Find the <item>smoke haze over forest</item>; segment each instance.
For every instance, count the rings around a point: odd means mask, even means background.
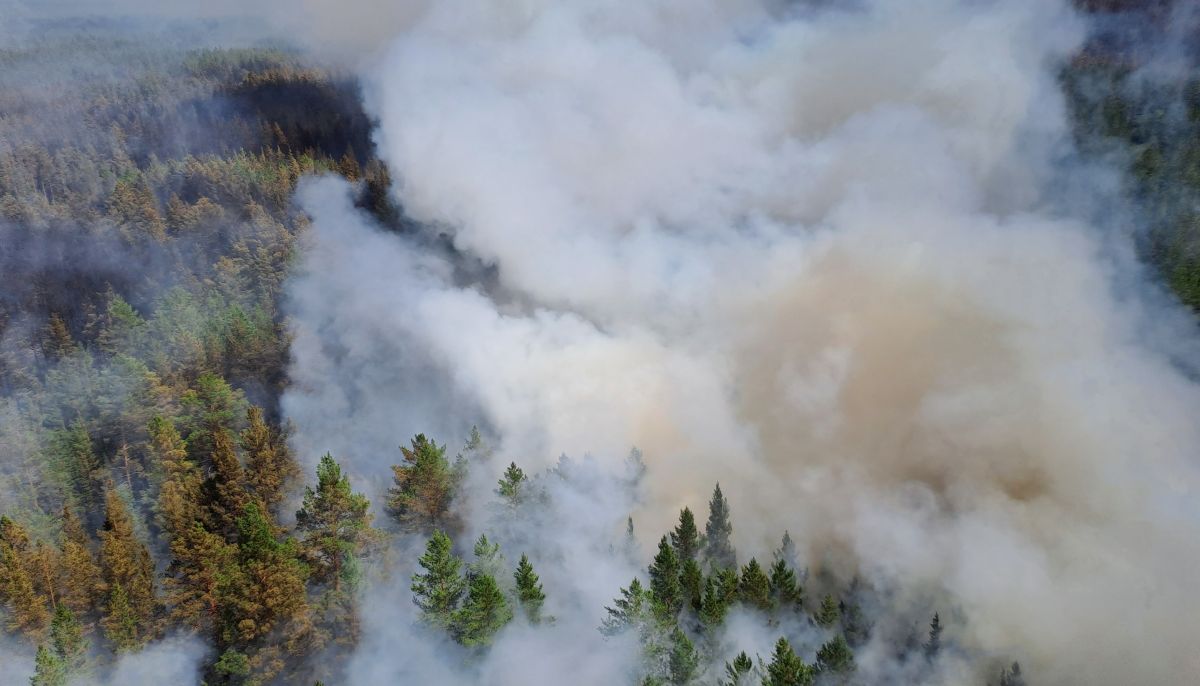
[[[692,684],[1188,684],[1199,671],[1200,605],[1191,571],[1200,565],[1200,381],[1200,14],[1189,3],[1020,0],[661,0],[637,6],[595,1],[226,3],[0,0],[0,404],[0,592],[8,634],[0,647],[39,683],[181,683]],[[97,568],[86,594],[69,595],[71,558]]]

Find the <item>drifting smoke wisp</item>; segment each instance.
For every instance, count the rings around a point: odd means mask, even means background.
[[[302,455],[333,451],[361,477],[385,478],[399,442],[419,430],[456,441],[474,421],[491,431],[500,458],[538,469],[560,453],[596,455],[599,473],[617,474],[630,444],[644,449],[649,467],[638,521],[641,532],[662,530],[683,505],[699,506],[719,480],[734,506],[737,543],[745,550],[764,551],[788,528],[809,561],[896,591],[895,606],[931,596],[960,613],[959,639],[973,655],[1018,655],[1044,683],[1187,683],[1200,668],[1193,646],[1200,618],[1191,572],[1200,562],[1195,494],[1200,388],[1171,364],[1156,336],[1193,335],[1142,296],[1114,288],[1139,280],[1132,259],[1051,190],[1071,147],[1055,72],[1084,38],[1082,23],[1062,2],[907,0],[785,5],[747,0],[580,2],[436,3],[417,9],[366,74],[382,154],[399,179],[394,191],[410,215],[496,271],[490,285],[465,280],[432,241],[384,233],[356,214],[338,181],[313,181],[301,195],[314,220],[302,272],[292,285],[293,388],[283,399]],[[499,639],[528,645],[528,651],[496,649],[496,656],[564,654],[585,683],[610,682],[618,647],[594,650],[600,607],[632,573],[597,549],[561,553],[574,567],[544,570],[550,597],[580,597],[579,607],[555,608],[563,625],[537,636],[514,627]],[[561,504],[559,523],[538,533],[561,551],[582,524],[618,527],[631,504],[582,498]],[[415,644],[391,632],[364,644],[356,670],[368,683],[411,667]],[[491,667],[494,683],[531,683],[525,662]],[[860,663],[869,681],[884,682],[889,666],[867,655]],[[369,613],[368,627],[398,626],[408,620]],[[961,666],[945,666],[947,683],[964,680]],[[404,607],[404,594],[367,607]]]

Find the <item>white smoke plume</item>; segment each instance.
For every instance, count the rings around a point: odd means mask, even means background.
[[[401,443],[420,430],[456,444],[474,421],[496,437],[499,462],[544,468],[560,453],[595,455],[598,472],[618,475],[630,445],[644,449],[649,467],[637,519],[641,534],[662,532],[683,504],[699,510],[716,480],[731,499],[738,548],[762,555],[788,528],[812,564],[899,590],[888,601],[903,609],[929,598],[954,612],[956,637],[972,655],[1018,656],[1043,683],[1189,683],[1199,671],[1200,604],[1191,578],[1200,558],[1196,494],[1199,388],[1163,350],[1189,348],[1195,333],[1146,289],[1123,241],[1056,193],[1071,144],[1055,73],[1084,37],[1084,27],[1062,1],[868,0],[851,3],[782,3],[748,0],[655,0],[639,3],[525,1],[412,4],[364,72],[382,154],[397,176],[396,197],[430,234],[404,237],[380,231],[356,213],[338,181],[317,180],[301,192],[314,224],[290,299],[296,334],[286,412],[297,425],[296,446],[311,459],[329,449],[378,492]],[[591,602],[559,610],[563,627],[539,638],[517,626],[503,634],[491,665],[494,683],[529,683],[530,656],[549,654],[597,669],[584,683],[611,682],[595,627],[603,604],[632,571],[584,545],[543,568],[548,594]],[[410,642],[402,583],[368,604],[367,637],[351,674],[367,684],[399,673],[423,654]],[[600,522],[615,541],[628,502],[582,498],[562,505],[562,525],[537,532],[552,550]],[[446,256],[437,235],[493,271],[481,280]],[[964,666],[946,667],[945,683],[962,683]],[[475,514],[468,529],[486,529],[486,515]]]

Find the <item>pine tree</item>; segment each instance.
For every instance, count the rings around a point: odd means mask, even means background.
[[[647,621],[652,600],[649,593],[644,589],[640,581],[634,578],[628,587],[620,590],[620,596],[614,600],[613,606],[605,608],[606,616],[602,623],[601,632],[610,636],[621,633],[632,627],[641,625]]]
[[[272,522],[258,504],[252,503],[246,506],[244,514],[237,524],[239,528],[237,553],[242,579],[228,590],[236,592],[236,622],[231,622],[236,629],[241,640],[251,641],[270,634],[278,627],[291,621],[298,621],[308,610],[305,587],[306,568],[298,559],[299,551],[295,541],[289,538],[279,540]]]
[[[763,682],[763,686],[807,686],[813,683],[815,678],[814,670],[796,655],[786,638],[781,637],[776,644],[772,659],[767,668],[767,675]]]
[[[54,651],[61,661],[66,673],[71,676],[79,676],[85,672],[89,643],[83,635],[82,629],[73,612],[63,604],[56,608],[54,618],[51,624],[51,639]]]
[[[11,631],[20,631],[37,640],[43,633],[50,619],[46,598],[37,592],[29,564],[30,543],[28,535],[24,528],[7,517],[0,517],[0,600],[8,607],[7,628]]]
[[[406,531],[425,531],[449,525],[449,509],[456,483],[455,474],[445,456],[445,446],[439,446],[423,434],[419,434],[411,440],[411,448],[401,448],[405,463],[392,466],[394,474],[394,484],[389,490],[387,509]]]
[[[426,571],[415,574],[412,579],[411,589],[414,594],[414,602],[422,612],[423,621],[446,630],[451,627],[458,604],[465,590],[465,582],[460,573],[461,561],[453,554],[451,541],[442,531],[436,531],[428,542],[426,550],[417,563]]]
[[[726,568],[736,568],[736,554],[731,542],[732,528],[728,504],[718,483],[714,490],[709,506],[709,515],[705,529],[705,538],[704,557],[710,567],[715,569]]]
[[[468,564],[468,575],[488,574],[495,578],[502,574],[506,565],[503,557],[500,552],[500,544],[490,542],[485,534],[481,534],[473,547],[474,560]]]
[[[68,682],[68,674],[65,666],[61,658],[45,645],[40,645],[37,650],[35,658],[35,671],[30,680],[31,686],[65,686]]]
[[[826,594],[823,598],[819,609],[814,619],[818,625],[825,628],[829,628],[836,624],[840,618],[839,605],[832,595]]]
[[[102,485],[97,477],[101,474],[100,463],[93,450],[92,439],[83,420],[77,419],[67,428],[51,433],[50,460],[68,488],[71,498],[83,511],[88,512],[97,510],[102,501]]]
[[[343,580],[356,584],[358,580],[345,572],[354,570],[356,557],[363,553],[375,538],[375,531],[370,527],[369,500],[363,495],[352,491],[348,477],[344,475],[339,464],[328,453],[321,458],[317,470],[318,482],[316,488],[306,487],[301,509],[296,512],[296,528],[303,536],[303,553],[313,568],[313,577],[318,581],[332,583],[335,591],[340,591]]]
[[[698,562],[693,558],[688,558],[683,563],[680,578],[684,604],[697,613],[701,611],[703,604],[704,578]]]
[[[1026,681],[1024,677],[1019,663],[1014,661],[1010,668],[1001,670],[999,686],[1026,686]]]
[[[706,580],[704,595],[702,602],[701,619],[707,626],[716,626],[722,623],[729,608],[738,598],[738,592],[739,580],[737,572],[731,569],[721,569]]]
[[[683,600],[683,594],[680,579],[680,565],[673,548],[669,545],[666,535],[660,541],[658,553],[655,557],[649,569],[650,583],[650,592],[658,612],[665,616],[672,617],[682,608]]]
[[[264,420],[261,408],[251,406],[247,412],[247,427],[240,435],[241,444],[247,458],[247,482],[254,493],[266,506],[269,512],[275,512],[286,494],[288,485],[299,476],[300,470],[287,445],[286,436],[272,429]]]
[[[943,628],[941,624],[939,614],[935,613],[930,623],[930,630],[928,636],[928,641],[922,646],[924,654],[927,660],[931,662],[936,659],[941,647],[941,636]]]
[[[803,593],[794,573],[783,557],[778,557],[771,570],[770,583],[771,595],[774,602],[780,609],[789,610],[799,610],[803,603]]]
[[[539,579],[526,555],[522,554],[514,575],[517,597],[519,603],[528,621],[535,625],[541,623],[541,609],[545,600],[545,595]]]
[[[769,579],[755,558],[751,559],[743,568],[739,582],[739,596],[742,602],[762,611],[768,611],[772,608],[771,595],[771,585]]]
[[[517,509],[525,500],[525,491],[527,476],[514,462],[509,465],[499,482],[496,492],[510,509]]]
[[[121,649],[132,649],[138,647],[148,638],[146,628],[155,611],[157,602],[154,593],[154,566],[147,548],[135,535],[132,518],[121,496],[110,486],[105,495],[106,511],[104,526],[100,533],[100,564],[104,580],[109,588],[108,605],[103,622],[110,639]]]
[[[693,514],[689,508],[685,507],[680,514],[679,523],[670,535],[671,543],[679,560],[683,562],[694,559],[698,554],[700,545],[699,532],[696,526]]]
[[[853,653],[844,637],[839,635],[822,645],[817,653],[816,669],[819,674],[833,674],[844,675],[854,671],[855,666]]]
[[[781,546],[773,554],[776,562],[782,561],[790,568],[795,569],[798,562],[796,547],[789,533],[786,529],[781,541]]]
[[[467,597],[461,609],[455,615],[455,632],[460,642],[466,646],[482,646],[490,644],[495,634],[513,618],[513,612],[494,577],[489,574],[474,574],[471,579]]]
[[[72,611],[76,617],[86,617],[94,610],[104,593],[104,584],[100,569],[90,548],[90,542],[80,521],[69,506],[64,506],[62,513],[62,525],[63,533],[62,554],[59,559],[60,563],[61,593],[60,602]]]
[[[694,645],[677,625],[675,626],[671,636],[671,646],[668,661],[668,672],[670,684],[680,686],[690,683],[699,671],[699,656]]]
[[[212,473],[204,485],[212,530],[231,538],[236,529],[238,519],[243,511],[248,499],[244,483],[244,473],[229,432],[223,428],[217,427],[210,432],[212,447],[210,458]]]
[[[726,662],[725,667],[725,680],[719,681],[717,686],[750,686],[750,682],[754,668],[753,660],[743,651],[738,654],[732,662]]]

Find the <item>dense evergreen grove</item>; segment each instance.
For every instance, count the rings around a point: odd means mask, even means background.
[[[553,632],[556,619],[545,609],[556,592],[538,575],[541,561],[520,549],[501,550],[502,530],[467,541],[455,497],[486,447],[477,431],[454,459],[432,436],[404,437],[379,522],[332,454],[321,457],[314,473],[302,474],[276,403],[287,381],[288,333],[280,298],[306,220],[290,199],[304,174],[333,172],[359,184],[359,202],[385,225],[400,228],[400,212],[388,201],[389,174],[374,154],[355,82],[275,48],[164,50],[116,30],[98,33],[61,29],[0,50],[0,459],[0,620],[6,633],[36,653],[35,685],[54,686],[104,675],[117,657],[184,630],[203,636],[214,649],[203,676],[208,684],[338,683],[340,661],[361,635],[359,599],[368,566],[381,562],[390,541],[405,535],[426,542],[411,580],[412,599],[426,628],[462,646],[466,660],[480,660],[503,627],[515,621]],[[774,551],[737,551],[732,544],[735,508],[716,485],[704,512],[683,508],[676,526],[658,539],[647,568],[598,609],[596,638],[636,635],[644,658],[631,683],[787,686],[856,683],[856,652],[869,642],[880,618],[871,587],[808,569],[786,531]],[[1108,43],[1090,46],[1063,75],[1083,148],[1098,154],[1120,146],[1131,164],[1133,192],[1153,220],[1146,249],[1180,299],[1200,309],[1200,75],[1182,84],[1133,79],[1135,59]],[[534,518],[556,482],[571,479],[568,463],[532,476],[515,463],[494,477],[497,526]],[[896,648],[895,659],[921,674],[955,646],[953,622],[932,605]],[[769,655],[729,650],[717,638],[733,612],[752,614],[779,637]],[[991,684],[1021,686],[1028,677],[1008,658],[994,668]],[[633,519],[624,544],[614,533],[614,551],[632,556]]]

